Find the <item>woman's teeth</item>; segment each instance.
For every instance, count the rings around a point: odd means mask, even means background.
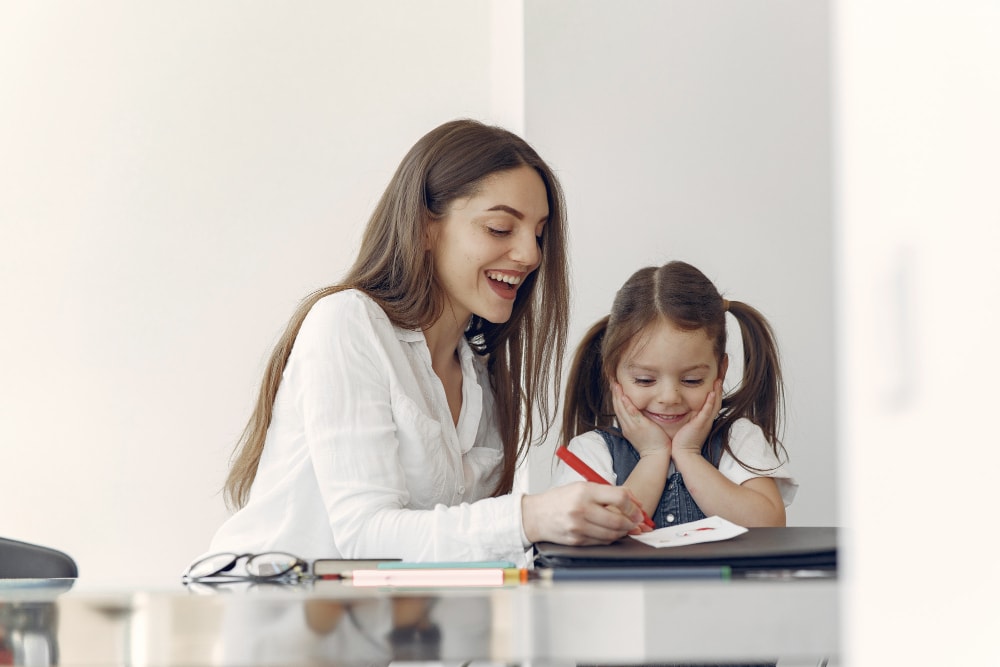
[[[510,285],[518,285],[522,279],[520,276],[515,276],[499,273],[487,272],[487,277],[493,280],[506,283]]]

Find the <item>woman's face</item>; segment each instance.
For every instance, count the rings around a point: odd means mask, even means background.
[[[549,214],[547,191],[541,178],[532,167],[524,166],[496,173],[485,179],[476,195],[453,201],[445,216],[429,225],[429,248],[433,255],[438,279],[447,298],[446,312],[453,312],[457,320],[464,321],[475,314],[492,323],[502,323],[510,319],[517,290],[527,276],[538,267],[541,261],[540,238]]]
[[[723,354],[721,365],[715,354],[713,343],[704,329],[684,331],[661,319],[634,338],[618,367],[617,378],[625,394],[644,415],[662,428],[669,437],[673,438],[681,427],[690,421],[704,405],[716,378],[724,378],[729,358]]]

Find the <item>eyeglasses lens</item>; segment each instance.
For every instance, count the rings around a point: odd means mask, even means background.
[[[247,561],[247,571],[251,576],[260,577],[275,577],[280,576],[289,572],[299,564],[299,559],[289,554],[277,552],[257,554]]]
[[[238,555],[231,553],[221,553],[209,556],[202,560],[192,565],[188,573],[189,577],[194,578],[209,577],[231,569],[238,559]]]

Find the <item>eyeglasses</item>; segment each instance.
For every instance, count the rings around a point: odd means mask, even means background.
[[[297,582],[310,578],[306,561],[294,555],[282,552],[265,552],[257,554],[246,553],[240,554],[226,552],[209,555],[193,563],[182,576],[182,583],[222,583],[243,581],[256,582]],[[230,574],[241,559],[246,559],[245,566],[246,574]]]

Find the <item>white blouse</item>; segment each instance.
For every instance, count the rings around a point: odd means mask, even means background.
[[[755,477],[774,477],[786,507],[792,504],[799,484],[793,478],[787,462],[778,461],[759,426],[746,419],[738,419],[732,425],[729,435],[729,443],[733,453],[748,465],[764,472],[752,472],[743,467],[728,452],[724,452],[718,469],[725,477],[738,485]],[[569,443],[570,450],[589,465],[596,472],[613,485],[617,482],[610,452],[602,436],[594,430],[575,437]],[[582,480],[581,476],[559,459],[552,478],[552,485],[557,486]],[[675,470],[672,460],[668,474],[672,474]]]
[[[219,527],[209,551],[259,552],[279,549],[307,559],[395,557],[410,561],[509,560],[523,567],[527,545],[521,530],[521,493],[489,498],[500,473],[503,454],[494,414],[494,399],[483,360],[462,340],[458,352],[463,375],[462,406],[457,426],[453,421],[443,386],[433,370],[424,333],[395,327],[381,308],[362,292],[350,290],[324,297],[312,307],[301,327],[282,376],[264,449],[247,504]]]

